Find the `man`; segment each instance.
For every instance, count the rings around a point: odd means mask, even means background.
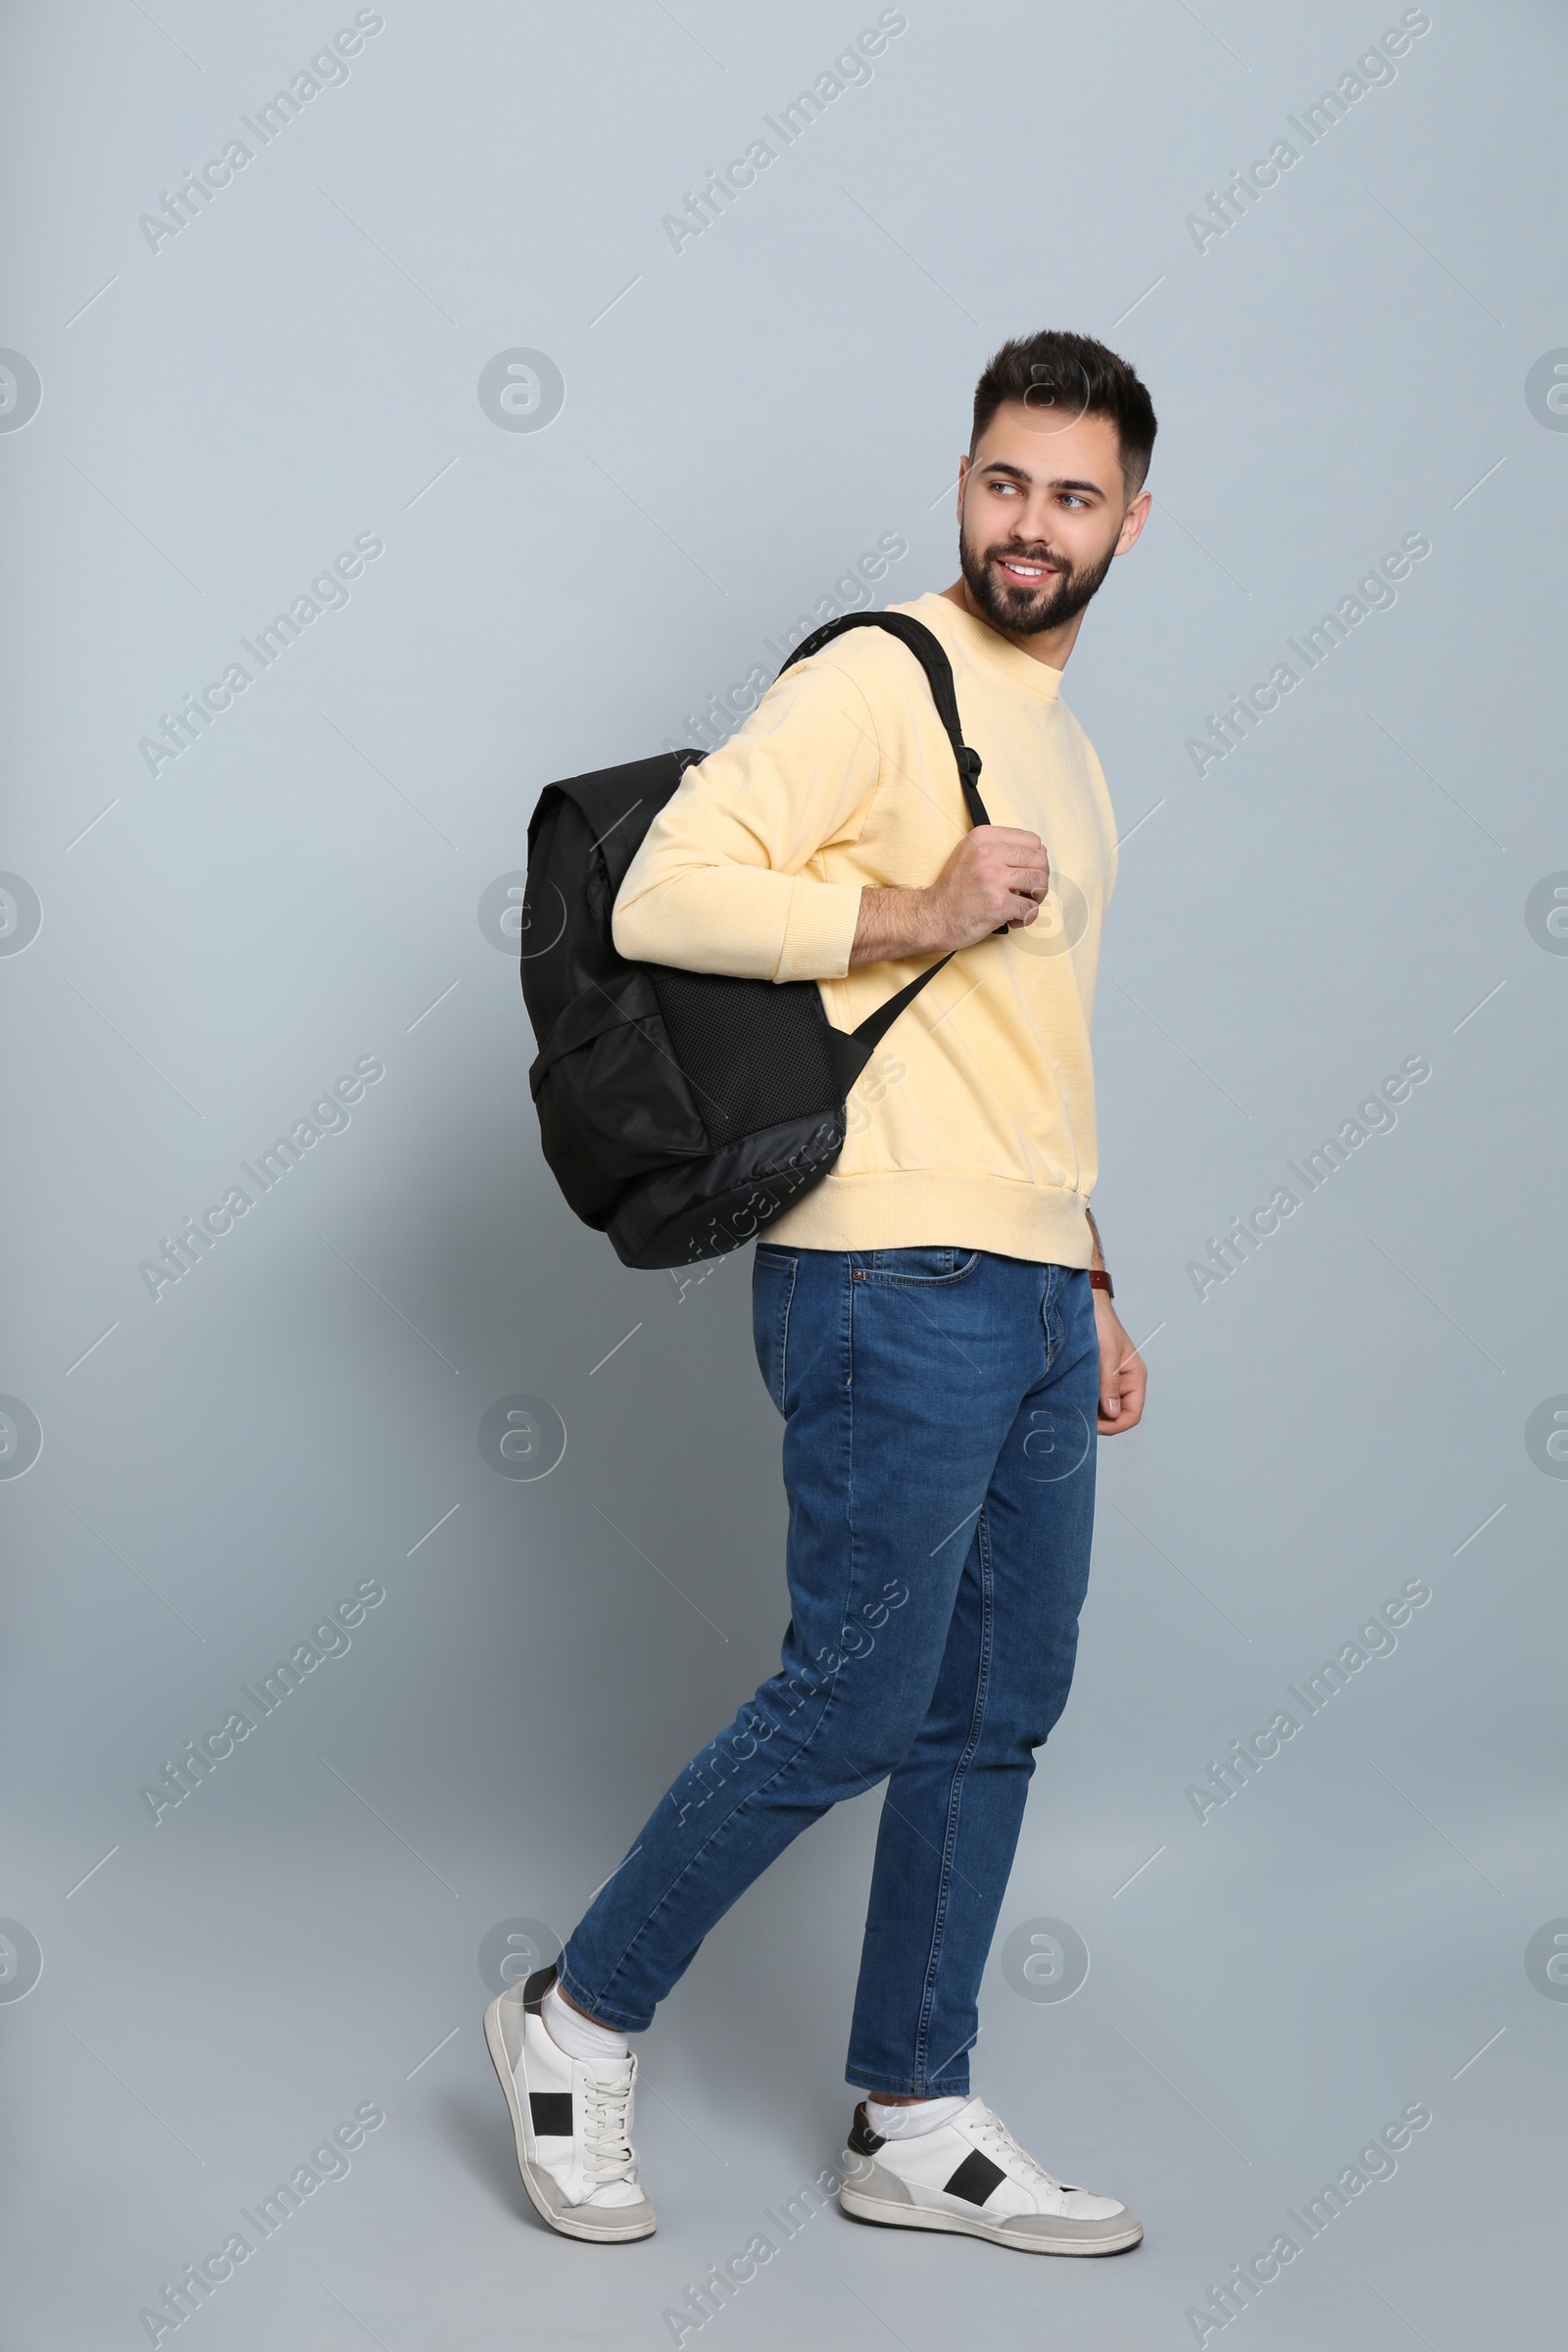
[[[770,1227],[754,1262],[754,1326],[760,1367],[785,1422],[790,1617],[780,1668],[674,1783],[568,1939],[559,1962],[500,1997],[485,2021],[534,2205],[563,2233],[608,2242],[654,2230],[630,2140],[635,2065],[625,2035],[643,2030],[712,1926],[789,1841],[837,1800],[887,1779],[846,2074],[860,2091],[839,2201],[859,2219],[965,2233],[1015,2249],[1088,2255],[1136,2244],[1143,2227],[1127,2205],[1054,2180],[968,2087],[978,1990],[1016,1844],[1033,1758],[1066,1702],[1089,1566],[1096,1441],[1139,1422],[1147,1374],[1115,1312],[1089,1202],[1098,1171],[1090,1037],[1101,925],[1115,875],[1115,824],[1099,760],[1058,691],[1090,599],[1144,527],[1155,418],[1146,389],[1122,360],[1089,338],[1045,332],[1002,348],[981,376],[958,490],[960,579],[906,606],[950,654],[965,739],[980,754],[990,825],[970,830],[950,743],[907,648],[875,627],[851,631],[788,671],[732,740],[686,774],[633,860],[613,912],[621,955],[695,970],[820,983],[828,1016],[847,1030],[942,953],[956,958],[898,1024],[895,1059],[860,1105],[837,1168]]]

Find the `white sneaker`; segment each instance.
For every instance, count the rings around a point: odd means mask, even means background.
[[[907,2140],[886,2141],[869,2126],[863,2103],[856,2109],[839,2194],[841,2209],[855,2218],[889,2226],[954,2231],[1020,2250],[1072,2255],[1101,2255],[1133,2246],[1143,2237],[1143,2223],[1127,2205],[1057,2180],[1018,2145],[1001,2120],[975,2096],[947,2124]]]
[[[553,1967],[536,1972],[492,2001],[483,2018],[486,2041],[511,2111],[520,2171],[530,2200],[552,2229],[574,2237],[609,2243],[647,2236],[657,2228],[654,2208],[638,2182],[637,2162],[630,2140],[637,2059],[585,2061],[571,2057],[553,2040],[541,2018],[541,2003],[557,1973]]]

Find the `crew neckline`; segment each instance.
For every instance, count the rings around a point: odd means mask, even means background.
[[[906,606],[891,608],[904,611],[935,627],[940,635],[942,621],[949,623],[967,652],[978,661],[999,669],[1017,685],[1044,699],[1058,700],[1062,671],[1039,662],[1013,645],[984,621],[977,618],[940,592],[928,591]]]

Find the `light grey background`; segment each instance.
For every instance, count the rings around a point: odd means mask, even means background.
[[[1526,1452],[1528,1416],[1563,1392],[1562,955],[1525,899],[1567,864],[1559,680],[1565,435],[1526,374],[1568,342],[1560,197],[1566,27],[1552,7],[1434,0],[1429,30],[1238,224],[1200,250],[1187,220],[1401,17],[1396,5],[930,5],[715,223],[676,253],[661,220],[877,19],[875,7],[385,5],[383,29],[191,223],[153,251],[138,221],[355,17],[350,6],[10,6],[0,172],[12,235],[0,337],[38,370],[42,407],[0,443],[5,511],[6,867],[37,893],[42,929],[1,963],[13,1260],[0,1383],[42,1426],[42,1454],[0,1493],[7,1541],[4,1914],[37,1939],[0,1945],[6,2352],[145,2343],[139,2316],[364,2101],[387,2120],[188,2324],[210,2347],[659,2346],[685,2292],[842,2149],[844,2046],[878,1796],[842,1809],[797,1845],[717,1931],[645,2040],[640,2134],[661,2233],[610,2255],[550,2239],[525,2206],[479,2031],[481,1940],[516,1918],[566,1931],[666,1780],[774,1662],[783,1614],[777,1424],[752,1364],[744,1257],[693,1285],[623,1271],[561,1202],[537,1152],[517,972],[477,919],[547,779],[657,750],[886,532],[909,541],[877,594],[904,600],[954,575],[953,481],[976,372],[1004,336],[1050,322],[1104,336],[1141,369],[1160,415],[1151,527],[1094,606],[1065,684],[1108,773],[1124,839],[1097,1023],[1106,1248],[1152,1383],[1147,1426],[1102,1451],[1101,1524],[1076,1691],[1036,1783],[1002,1934],[1065,1921],[1091,1956],[1069,2002],[1021,1999],[994,1954],[975,2079],[1048,2165],[1137,2204],[1148,2242],[1109,2264],[1018,2264],[983,2246],[808,2222],[699,2338],[723,2348],[1024,2339],[1093,2352],[1195,2342],[1187,2314],[1412,2101],[1433,2123],[1214,2342],[1443,2351],[1540,2334],[1559,2306],[1562,2002],[1526,1976],[1526,1943],[1568,1910],[1559,1779],[1564,1484]],[[1185,742],[1409,532],[1432,553],[1241,748],[1199,777]],[[1200,1301],[1186,1266],[1409,1055],[1433,1076],[1242,1270]],[[1239,1796],[1200,1825],[1186,1790],[1411,1578],[1432,1600]],[[386,1592],[351,1640],[157,1827],[139,1791],[365,1579]],[[351,592],[156,778],[137,747],[361,533],[385,542]],[[152,1298],[138,1267],[363,1056],[386,1075],[185,1278]],[[568,1439],[548,1479],[503,1480],[479,1453],[481,1416],[518,1393],[546,1399]],[[565,405],[542,431],[498,430],[477,397],[486,363],[521,347],[556,363]]]

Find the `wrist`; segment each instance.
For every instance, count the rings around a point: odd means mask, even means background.
[[[850,960],[851,966],[923,954],[934,945],[940,945],[940,920],[933,904],[935,893],[925,888],[862,885],[859,910]]]
[[[912,939],[912,952],[921,954],[935,952],[946,946],[936,889],[928,885],[908,892]]]

